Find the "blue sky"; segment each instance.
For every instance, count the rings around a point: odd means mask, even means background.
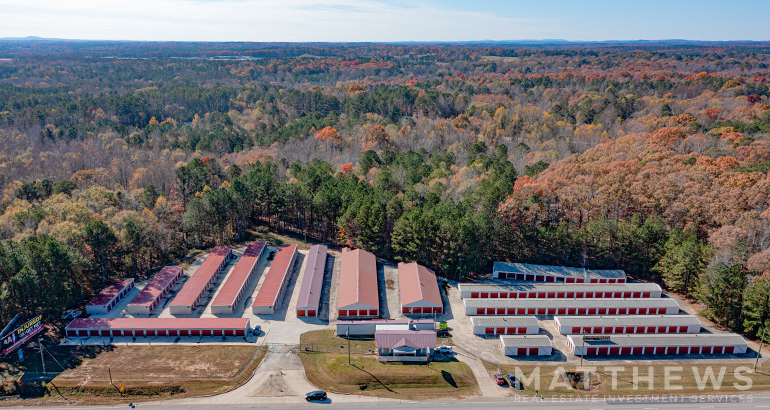
[[[589,2],[554,0],[548,1],[490,0],[479,2],[456,0],[406,1],[371,0],[80,0],[0,0],[0,37],[20,37],[31,36],[86,39],[179,41],[333,41],[337,42],[518,40],[523,39],[563,39],[575,41],[687,39],[694,40],[770,40],[767,18],[770,14],[770,1],[670,1],[653,0],[634,2],[601,0]]]

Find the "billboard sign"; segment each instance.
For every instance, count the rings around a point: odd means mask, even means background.
[[[12,352],[38,334],[43,331],[44,325],[41,314],[35,317],[14,330],[2,339],[3,354],[6,355]]]

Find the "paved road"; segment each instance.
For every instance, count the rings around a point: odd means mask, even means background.
[[[255,409],[275,409],[310,408],[316,406],[321,408],[350,409],[417,409],[426,410],[471,409],[498,410],[515,408],[520,409],[555,409],[588,410],[608,409],[662,410],[743,409],[765,409],[770,408],[770,396],[747,396],[741,401],[736,397],[731,401],[729,396],[712,396],[710,403],[707,396],[701,396],[702,400],[694,400],[689,396],[676,398],[673,402],[663,402],[659,399],[642,402],[637,402],[633,400],[615,401],[605,401],[600,398],[593,400],[584,398],[579,401],[561,402],[549,400],[538,402],[533,402],[531,396],[525,401],[522,397],[517,401],[512,398],[507,400],[468,402],[452,402],[448,403],[432,402],[390,402],[368,403],[349,403],[343,404],[337,403],[332,400],[325,403],[310,403],[272,404],[228,405],[226,410]],[[190,405],[179,406],[139,404],[135,408],[148,409],[165,409],[222,410],[224,406],[212,404]],[[36,407],[36,409],[71,409],[84,408],[96,410],[104,410],[129,407],[127,405],[117,406],[69,407]],[[722,402],[716,401],[721,397]]]

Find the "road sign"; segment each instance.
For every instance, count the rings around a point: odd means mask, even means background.
[[[122,382],[121,382],[119,386],[119,389],[121,393],[124,391],[124,386]]]
[[[41,314],[30,320],[21,326],[15,329],[2,339],[3,354],[6,355],[12,352],[36,335],[44,330],[44,326]]]
[[[584,336],[584,340],[587,341],[610,341],[610,336]]]

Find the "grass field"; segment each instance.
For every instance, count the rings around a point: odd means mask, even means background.
[[[366,353],[375,350],[375,342],[371,340],[350,340],[352,366],[348,364],[348,339],[336,337],[331,330],[307,332],[301,336],[301,343],[318,345],[319,352],[301,352],[300,354],[308,380],[319,388],[334,392],[414,400],[444,397],[464,397],[478,394],[478,386],[470,368],[465,364],[454,361],[423,364],[382,363],[377,361],[376,355]]]
[[[752,392],[770,390],[770,373],[748,373],[745,367],[737,376],[734,372],[738,366],[731,364],[690,365],[672,364],[670,365],[618,365],[598,366],[590,373],[594,379],[589,381],[591,388],[585,392],[583,382],[576,384],[576,389],[571,391],[563,385],[555,385],[550,389],[555,378],[557,366],[501,365],[502,373],[514,373],[531,377],[536,371],[540,373],[540,385],[536,385],[534,378],[519,394],[534,394],[537,389],[543,397],[552,397],[568,393],[591,394],[604,396],[617,395],[656,394],[686,395],[697,394],[746,394]],[[497,365],[484,362],[490,374],[497,372]],[[724,371],[719,390],[714,389],[714,380],[719,380],[724,366]],[[751,388],[741,390],[733,385],[747,386],[746,378],[751,379]],[[583,373],[572,367],[564,367],[566,373]],[[665,386],[667,366],[669,374],[669,387]],[[652,387],[646,379],[651,373],[653,377]],[[613,367],[624,368],[615,370],[617,376],[613,377]],[[706,375],[710,366],[713,378]],[[562,377],[556,377],[557,384],[562,381]],[[637,374],[635,378],[634,367]]]
[[[266,353],[266,349],[248,345],[221,345],[165,346],[116,346],[93,348],[68,349],[73,355],[72,359],[61,363],[68,368],[44,386],[47,396],[24,400],[7,401],[2,404],[51,405],[59,403],[78,404],[99,404],[120,403],[126,401],[150,400],[199,396],[220,393],[234,389],[248,380]],[[31,372],[39,369],[31,366],[20,370]],[[124,388],[122,397],[117,387],[122,383]],[[49,363],[48,371],[54,370]]]

